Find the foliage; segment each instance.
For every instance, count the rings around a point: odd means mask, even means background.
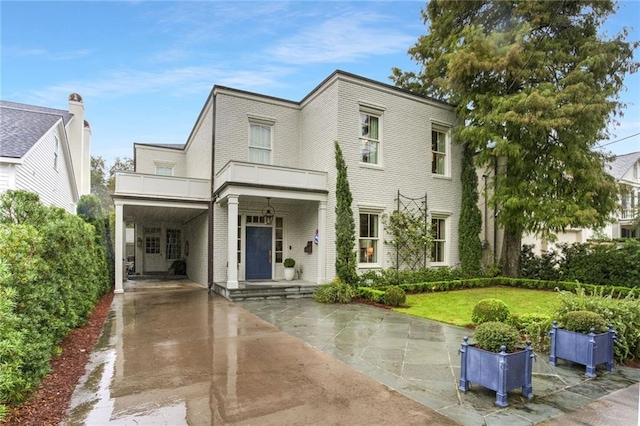
[[[398,256],[400,265],[394,265],[398,271],[405,265],[411,270],[415,270],[420,266],[425,266],[425,259],[427,259],[433,238],[433,233],[428,225],[425,217],[408,211],[402,211],[394,210],[391,214],[382,216],[383,223],[386,233],[392,236],[391,240],[385,241],[386,244],[390,244]]]
[[[291,268],[295,266],[295,260],[292,258],[285,258],[283,262],[283,266],[287,268]]]
[[[637,297],[637,291],[631,291],[623,298],[617,299],[602,291],[588,295],[584,288],[578,287],[574,293],[566,292],[560,292],[560,307],[556,313],[556,318],[563,318],[571,311],[590,311],[601,315],[604,319],[606,324],[612,324],[617,334],[617,340],[614,348],[616,360],[620,362],[640,358],[640,301]]]
[[[356,291],[356,295],[361,298],[373,301],[379,303],[383,303],[383,298],[385,294],[385,291],[369,287],[357,287]]]
[[[491,202],[501,210],[497,218],[505,233],[502,265],[505,276],[517,276],[522,232],[535,233],[546,239],[569,227],[591,228],[604,226],[617,205],[617,185],[604,168],[605,155],[593,147],[609,136],[609,125],[624,108],[617,95],[623,88],[624,76],[637,70],[639,64],[632,59],[633,50],[640,44],[626,42],[627,29],[610,38],[601,28],[606,19],[617,10],[614,1],[588,0],[581,2],[507,1],[431,1],[422,14],[428,30],[408,52],[421,67],[418,73],[394,69],[392,78],[396,85],[423,94],[443,98],[456,105],[459,125],[454,131],[456,139],[465,141],[476,152],[479,165],[489,165],[498,157],[503,164],[494,182]]]
[[[186,265],[186,261],[184,260],[174,260],[170,266],[170,269],[173,269],[175,275],[186,275],[187,266]]]
[[[104,288],[101,289],[101,294],[105,293],[115,281],[115,263],[114,242],[112,242],[111,233],[112,225],[109,217],[102,208],[100,201],[95,195],[85,195],[81,196],[76,209],[78,216],[94,227],[95,233],[95,241],[97,245],[98,257],[95,262],[99,262],[99,268],[105,272],[108,279],[104,284]]]
[[[562,320],[563,327],[567,330],[570,331],[587,334],[593,329],[595,333],[601,333],[607,331],[607,325],[601,314],[589,311],[572,311],[565,314]]]
[[[48,371],[50,359],[61,339],[73,328],[83,324],[98,298],[99,294],[108,290],[105,259],[93,227],[80,218],[56,207],[45,207],[29,194],[8,191],[0,196],[0,204],[8,208],[0,212],[0,312],[2,316],[0,330],[0,404],[20,402]]]
[[[521,253],[521,273],[523,277],[536,279],[574,281],[585,282],[592,284],[610,285],[631,287],[640,286],[640,270],[637,266],[640,262],[640,241],[629,239],[616,243],[589,243],[563,244],[559,245],[559,251],[544,252],[541,256],[534,256],[531,246],[524,246]]]
[[[479,325],[486,322],[505,322],[509,315],[510,311],[506,303],[499,299],[495,299],[485,299],[478,302],[473,309],[472,316],[472,320],[474,324]]]
[[[548,333],[552,325],[552,316],[550,315],[540,313],[526,314],[519,315],[519,314],[512,313],[507,320],[507,323],[515,327],[520,333],[524,335],[526,339],[532,341],[532,348],[536,351],[545,352],[549,352],[549,338]]]
[[[476,346],[482,349],[493,352],[500,352],[502,346],[506,346],[506,352],[512,352],[515,348],[519,341],[519,333],[513,326],[500,322],[493,322],[491,321],[480,324],[476,329],[474,335],[476,342]]]
[[[397,286],[389,286],[385,291],[382,299],[384,304],[388,306],[392,306],[394,307],[404,305],[406,301],[406,295],[405,291],[401,288]]]
[[[459,236],[458,245],[461,267],[465,275],[470,277],[479,275],[481,271],[482,249],[482,245],[479,237],[482,227],[482,216],[478,207],[477,176],[473,158],[473,152],[468,144],[464,144],[463,150],[461,180],[462,184],[462,199],[460,216],[459,221]]]
[[[108,212],[113,210],[113,204],[109,194],[115,193],[115,174],[120,171],[130,172],[134,172],[134,162],[131,158],[123,157],[124,158],[116,157],[113,164],[109,168],[107,177],[107,166],[106,162],[101,156],[95,157],[91,156],[91,194],[96,196],[99,200],[104,211]]]
[[[354,288],[350,285],[343,282],[339,279],[335,279],[333,282],[319,286],[316,290],[313,297],[316,302],[325,303],[342,303],[346,304],[350,303],[355,294]]]
[[[115,176],[117,172],[133,172],[135,167],[133,159],[126,157],[121,158],[117,156],[109,169],[109,177],[106,183],[107,190],[112,195],[115,191]]]
[[[336,215],[335,225],[336,235],[336,258],[335,262],[336,274],[341,280],[350,285],[356,285],[358,281],[358,277],[356,271],[356,254],[354,250],[355,238],[355,222],[352,207],[352,197],[347,176],[347,168],[339,143],[335,140],[335,157],[337,173],[336,184],[336,205],[335,209]]]
[[[367,271],[360,276],[360,285],[366,285],[371,284],[377,286],[383,286],[396,285],[408,283],[414,283],[438,281],[445,281],[462,278],[463,274],[461,269],[457,268],[443,267],[435,268],[423,268],[416,271],[408,270],[403,270],[399,271],[394,268],[390,268],[377,271],[375,270]]]

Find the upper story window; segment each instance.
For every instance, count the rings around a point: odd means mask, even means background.
[[[272,125],[256,123],[250,123],[249,140],[249,151],[248,160],[254,163],[271,164],[271,158],[273,126]]]
[[[448,165],[448,133],[438,129],[434,129],[432,132],[432,173],[438,175],[446,176],[449,174]]]
[[[633,179],[636,180],[640,180],[640,161],[639,161],[635,163],[633,170]]]
[[[169,176],[173,176],[173,166],[164,164],[156,164],[155,169],[155,173],[156,175]]]
[[[361,213],[359,216],[359,259],[359,263],[364,264],[379,264],[379,255],[378,250],[380,246],[379,237],[379,215],[374,213]]]
[[[361,156],[360,161],[364,163],[379,165],[380,141],[380,116],[369,114],[370,113],[360,112],[360,142]]]
[[[53,165],[55,170],[58,170],[59,147],[59,140],[57,136],[54,136],[54,165]]]

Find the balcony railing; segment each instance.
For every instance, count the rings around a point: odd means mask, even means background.
[[[634,219],[638,216],[639,212],[638,209],[634,208],[629,208],[631,209],[622,209],[619,214],[619,219],[624,220],[630,220]]]
[[[115,195],[122,195],[143,196],[155,198],[179,199],[188,200],[210,200],[210,181],[203,179],[187,178],[168,176],[133,173],[118,172],[116,176]]]
[[[230,161],[216,174],[214,193],[226,183],[237,183],[299,189],[313,191],[327,191],[327,172],[296,169],[259,164]]]

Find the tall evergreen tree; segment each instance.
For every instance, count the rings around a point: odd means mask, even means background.
[[[336,232],[336,258],[335,262],[336,274],[340,279],[346,283],[354,285],[357,283],[356,263],[357,259],[354,249],[355,239],[355,222],[351,205],[353,200],[347,176],[347,168],[339,143],[335,140],[335,157],[337,173],[336,186],[336,206],[335,210],[336,214],[335,228]]]
[[[460,1],[430,1],[422,14],[428,30],[408,52],[422,68],[416,73],[394,69],[392,78],[396,85],[424,94],[443,98],[457,105],[460,126],[455,131],[456,136],[478,152],[478,164],[491,166],[496,156],[505,165],[494,182],[492,202],[499,210],[498,223],[505,230],[501,260],[504,275],[517,276],[521,240],[523,233],[533,233],[548,239],[568,227],[602,227],[616,206],[617,188],[613,179],[604,169],[605,154],[593,150],[599,142],[609,137],[607,127],[624,108],[618,97],[625,74],[635,72],[639,64],[632,59],[633,49],[639,45],[626,42],[626,29],[611,38],[601,31],[602,23],[618,8],[614,0],[554,1]]]
[[[479,274],[481,270],[482,247],[479,235],[482,228],[482,217],[478,206],[477,177],[473,157],[473,151],[468,144],[464,144],[463,152],[461,178],[462,184],[462,200],[460,217],[459,222],[459,238],[458,243],[461,268],[466,275],[473,276]]]

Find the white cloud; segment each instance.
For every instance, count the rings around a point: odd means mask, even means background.
[[[287,37],[268,50],[269,55],[281,62],[295,64],[334,63],[355,62],[374,55],[381,55],[406,51],[407,47],[415,42],[415,37],[403,34],[385,25],[386,18],[380,14],[361,12],[353,12],[334,17]]]

